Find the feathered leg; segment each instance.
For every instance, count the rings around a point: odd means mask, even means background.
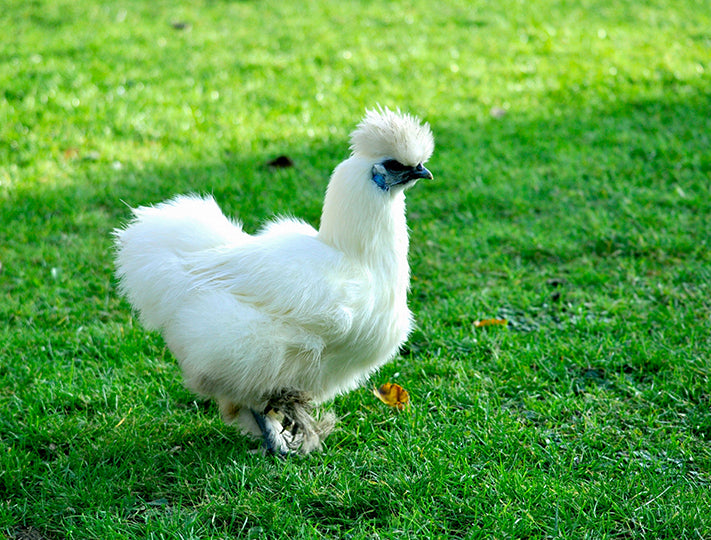
[[[267,452],[280,456],[298,452],[304,454],[320,450],[322,442],[335,426],[335,416],[331,413],[321,414],[318,419],[312,415],[313,407],[310,400],[306,394],[294,391],[282,391],[265,400],[264,410],[260,412],[261,406],[257,408],[241,407],[228,398],[217,398],[224,421],[229,424],[238,423],[244,432],[263,439],[263,447]]]
[[[270,399],[268,404],[267,411],[272,411],[283,417],[281,422],[282,428],[280,438],[286,445],[290,451],[299,451],[304,454],[320,450],[322,441],[332,430],[335,424],[335,416],[331,414],[325,414],[318,420],[312,416],[313,407],[308,396],[301,392],[284,390]]]
[[[238,423],[244,433],[249,434],[262,439],[264,449],[270,453],[281,456],[285,455],[288,451],[288,447],[282,436],[283,429],[279,421],[269,409],[262,413],[252,408],[239,406],[228,398],[218,396],[217,400],[223,420],[228,424]]]
[[[263,446],[268,453],[280,456],[286,455],[287,451],[279,443],[280,437],[281,437],[267,417],[263,414],[258,412],[253,409],[250,409],[252,416],[262,432],[263,436]]]

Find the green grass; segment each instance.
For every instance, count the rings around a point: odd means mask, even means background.
[[[0,537],[49,539],[202,538],[711,538],[711,113],[711,8],[703,0],[479,2],[248,2],[209,0],[190,2],[3,1],[0,10],[0,196]],[[331,407],[342,419],[322,454],[282,462],[250,454],[255,445],[221,422],[214,406],[197,401],[182,385],[177,366],[158,336],[144,332],[114,288],[110,231],[128,218],[128,207],[191,191],[210,192],[251,231],[272,214],[291,213],[317,224],[328,174],[348,153],[347,136],[366,108],[379,103],[403,108],[430,120],[438,144],[429,166],[436,178],[409,191],[413,309],[419,326],[400,355],[372,380],[399,382],[413,395],[411,410],[398,414],[376,401],[367,387],[336,400]],[[283,153],[295,160],[293,169],[271,170],[265,163]],[[508,317],[509,327],[474,328],[476,319]]]

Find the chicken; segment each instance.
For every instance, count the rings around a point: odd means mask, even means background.
[[[425,165],[435,146],[429,125],[410,115],[383,108],[368,111],[351,136],[351,156],[335,168],[327,188],[319,231],[298,219],[280,218],[267,223],[255,236],[244,232],[240,223],[226,218],[212,198],[185,194],[154,206],[134,208],[132,221],[115,232],[117,275],[121,292],[137,311],[145,328],[160,331],[181,368],[186,386],[197,394],[216,399],[225,422],[238,424],[244,432],[263,438],[265,449],[278,454],[318,451],[336,421],[332,414],[315,414],[314,407],[357,387],[396,353],[411,329],[413,319],[406,303],[409,286],[408,235],[405,213],[405,190],[421,179],[433,179]]]

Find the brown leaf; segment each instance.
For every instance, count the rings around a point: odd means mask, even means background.
[[[77,148],[71,147],[66,149],[65,149],[63,153],[65,159],[69,160],[77,158],[79,154],[79,150]]]
[[[374,388],[373,391],[374,395],[384,403],[400,410],[404,409],[409,403],[409,393],[399,385],[394,383],[385,383],[378,388]]]
[[[486,319],[482,320],[478,320],[474,322],[474,327],[478,328],[482,327],[493,326],[507,326],[508,322],[506,319]]]

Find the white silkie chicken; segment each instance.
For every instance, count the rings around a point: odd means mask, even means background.
[[[216,399],[225,422],[238,422],[244,431],[263,438],[266,450],[282,454],[296,450],[306,453],[321,448],[321,441],[333,429],[334,415],[312,416],[313,406],[353,389],[397,353],[413,324],[406,297],[409,286],[408,245],[404,191],[421,179],[433,178],[424,165],[435,148],[430,127],[411,116],[387,109],[369,110],[351,137],[351,156],[335,168],[327,188],[319,231],[297,219],[283,218],[267,223],[257,235],[246,234],[239,223],[226,218],[211,197],[180,196],[153,207],[134,208],[134,218],[125,228],[115,230],[117,274],[122,292],[137,311],[146,329],[159,330],[180,365],[187,386],[196,393]]]

